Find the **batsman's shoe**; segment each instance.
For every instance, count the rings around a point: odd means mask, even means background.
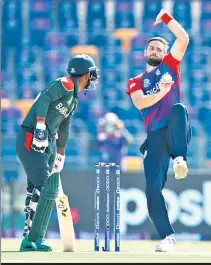
[[[175,178],[178,179],[182,179],[187,177],[188,170],[186,162],[183,158],[182,156],[178,156],[180,157],[176,157],[173,161],[173,169],[175,174]]]
[[[26,252],[33,251],[37,251],[37,248],[35,243],[30,241],[29,240],[27,234],[23,239],[21,243],[20,250],[20,252]]]
[[[35,251],[41,251],[48,252],[52,251],[51,245],[50,247],[46,242],[44,238],[41,237],[39,238],[35,241],[35,243],[37,250]]]
[[[170,235],[165,238],[166,239],[161,240],[160,244],[157,245],[155,251],[156,252],[174,252],[175,250],[175,239],[173,235]]]

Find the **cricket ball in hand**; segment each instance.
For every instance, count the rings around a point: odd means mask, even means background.
[[[161,81],[164,83],[171,83],[173,81],[172,76],[168,73],[167,73],[163,75]]]

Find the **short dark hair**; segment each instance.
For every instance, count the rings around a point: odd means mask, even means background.
[[[168,48],[169,48],[169,44],[164,38],[160,37],[154,37],[150,39],[149,40],[146,45],[146,50],[148,46],[151,41],[159,41],[164,44],[166,52],[167,52]]]

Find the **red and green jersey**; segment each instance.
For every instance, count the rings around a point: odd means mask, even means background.
[[[70,121],[71,116],[77,105],[77,86],[76,81],[69,77],[61,77],[52,82],[48,87],[38,94],[33,104],[25,118],[22,124],[24,127],[28,127],[34,130],[36,126],[37,120],[37,116],[41,117],[45,117],[46,125],[50,137],[54,136],[57,132],[59,136],[58,143],[59,147],[64,147],[68,138],[69,127]]]

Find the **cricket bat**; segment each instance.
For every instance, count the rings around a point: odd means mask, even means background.
[[[76,251],[75,240],[75,235],[72,217],[70,209],[69,202],[67,195],[64,194],[63,190],[60,175],[59,178],[59,182],[60,180],[59,187],[59,192],[58,196],[56,200],[56,206],[58,218],[60,233],[60,235],[63,247],[63,251],[66,252],[74,252]]]

